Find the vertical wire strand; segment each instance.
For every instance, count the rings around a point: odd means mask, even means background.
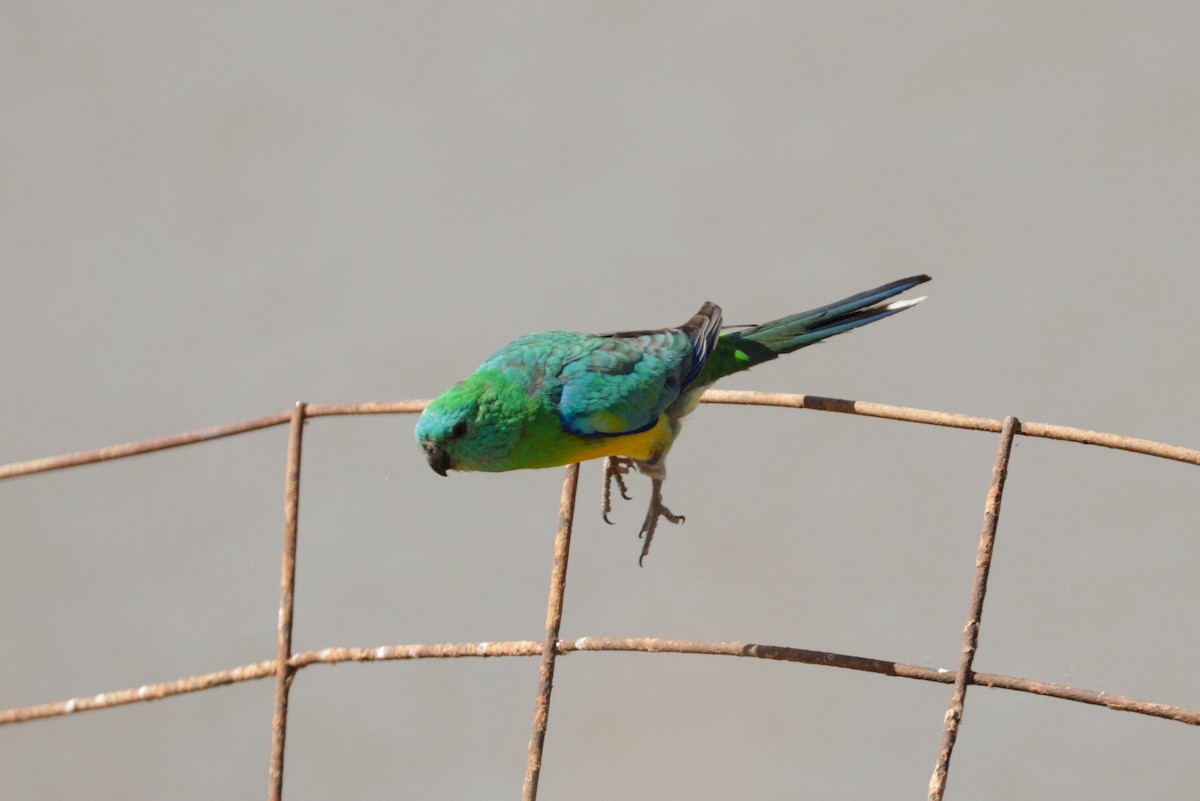
[[[569,551],[579,473],[579,463],[567,465],[560,503],[559,522],[556,538],[546,620],[546,631],[541,656],[538,687],[522,797],[522,801],[535,801],[540,775],[544,743],[548,722],[549,708],[563,607]]]
[[[292,650],[292,635],[294,608],[294,590],[298,528],[298,515],[302,442],[306,411],[306,403],[296,403],[291,415],[285,485],[284,540],[281,574],[281,594],[278,618],[278,651],[272,727],[272,745],[269,770],[269,801],[282,801],[283,770],[289,693],[296,669],[289,663]]]
[[[1014,436],[1021,424],[1015,417],[1009,416],[1004,420],[992,473],[992,478],[985,504],[985,510],[967,618],[963,633],[963,643],[951,701],[945,715],[942,744],[929,785],[928,801],[942,801],[945,790],[951,756],[957,737],[963,713],[966,692],[971,678],[973,661],[977,648],[984,602],[1005,485]]]

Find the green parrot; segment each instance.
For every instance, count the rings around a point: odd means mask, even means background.
[[[660,517],[677,524],[684,521],[661,502],[667,452],[681,430],[683,418],[695,408],[703,391],[717,380],[827,338],[893,315],[925,299],[883,302],[931,278],[917,274],[806,312],[734,331],[721,332],[721,308],[709,302],[680,327],[594,335],[562,331],[531,333],[503,346],[471,375],[431,402],[417,421],[415,436],[433,470],[444,477],[449,470],[498,471],[556,466],[605,457],[603,519],[611,512],[611,486],[615,482],[624,498],[629,499],[623,477],[634,468],[651,479],[651,501],[639,535],[644,540],[639,565],[647,554]]]

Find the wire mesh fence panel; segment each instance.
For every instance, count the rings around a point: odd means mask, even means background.
[[[550,732],[550,703],[556,657],[566,653],[612,651],[730,656],[818,665],[953,685],[938,749],[930,748],[935,759],[928,798],[938,801],[945,795],[955,741],[963,723],[968,689],[971,685],[1028,693],[1200,726],[1200,710],[1017,676],[980,672],[973,669],[982,629],[982,615],[1014,439],[1023,436],[1094,445],[1200,466],[1200,451],[1136,438],[1057,425],[993,419],[815,396],[709,390],[704,402],[812,409],[999,434],[999,441],[984,513],[958,667],[950,670],[782,645],[652,638],[561,637],[571,533],[579,475],[578,465],[568,465],[563,485],[543,640],[390,645],[362,648],[335,647],[297,653],[291,645],[296,593],[294,581],[299,550],[301,479],[300,467],[306,421],[329,416],[419,413],[425,401],[344,405],[297,404],[293,409],[253,420],[117,446],[0,466],[0,480],[111,460],[220,439],[275,426],[289,425],[285,470],[284,539],[275,659],[166,682],[0,711],[0,726],[165,698],[273,676],[275,682],[268,798],[282,799],[289,695],[296,672],[312,665],[399,660],[538,656],[540,663],[522,799],[536,799],[546,740]]]

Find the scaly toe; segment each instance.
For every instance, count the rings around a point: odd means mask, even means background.
[[[628,473],[631,467],[631,462],[621,457],[607,457],[604,462],[602,517],[607,524],[613,524],[608,515],[612,512],[612,484],[615,483],[622,498],[626,500],[632,500],[623,477]]]
[[[668,508],[659,506],[659,515],[673,524],[685,523],[686,519],[685,515],[674,515]]]
[[[674,514],[661,503],[661,493],[657,487],[653,494],[652,502],[639,535],[644,541],[641,553],[639,557],[639,566],[643,565],[644,558],[648,553],[660,517],[673,524],[685,523],[685,516]]]

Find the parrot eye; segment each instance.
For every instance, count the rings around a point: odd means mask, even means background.
[[[461,420],[455,424],[451,430],[449,435],[451,439],[458,439],[462,437],[467,433],[468,425],[465,420]]]

